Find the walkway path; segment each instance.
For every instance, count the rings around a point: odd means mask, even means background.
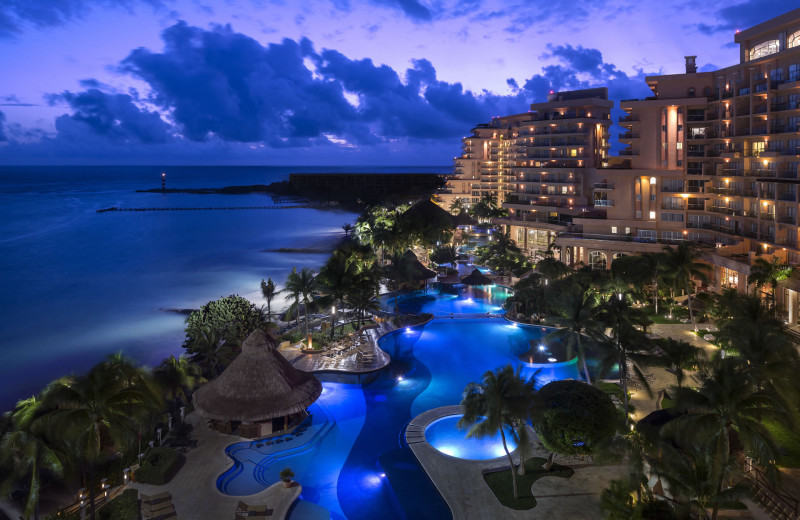
[[[186,419],[194,428],[192,435],[198,442],[197,448],[189,451],[186,455],[186,462],[173,479],[167,484],[162,486],[134,483],[130,485],[142,493],[151,494],[168,491],[172,494],[174,507],[180,520],[222,520],[234,518],[237,504],[241,500],[251,505],[265,504],[274,511],[271,518],[279,520],[284,519],[291,506],[301,493],[302,487],[296,483],[293,487],[287,488],[280,481],[257,494],[245,497],[235,497],[223,494],[216,487],[217,477],[233,464],[225,454],[224,449],[232,443],[249,440],[208,430],[203,419],[193,412]]]

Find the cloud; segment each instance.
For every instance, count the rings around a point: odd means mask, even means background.
[[[432,21],[434,16],[431,10],[426,6],[416,0],[372,0],[374,4],[382,5],[400,10],[408,17],[413,20],[419,22],[423,22]]]
[[[66,92],[48,97],[51,105],[65,101],[73,110],[73,114],[59,116],[56,120],[56,127],[59,137],[68,140],[84,139],[89,135],[120,144],[134,142],[149,144],[166,142],[171,139],[169,125],[156,113],[137,107],[130,96],[122,94],[106,94],[94,88],[80,93]]]
[[[349,157],[351,162],[362,162],[365,156],[417,160],[415,150],[440,151],[440,158],[450,157],[458,147],[458,139],[476,124],[490,121],[491,117],[526,112],[531,102],[543,102],[550,90],[569,90],[608,86],[612,100],[650,95],[641,70],[630,76],[604,60],[600,50],[567,45],[549,46],[543,58],[555,61],[525,79],[507,78],[508,92],[469,91],[459,83],[439,80],[434,64],[425,59],[414,60],[404,72],[366,59],[353,59],[334,49],[317,50],[309,39],[287,40],[265,45],[224,25],[203,29],[180,22],[163,31],[164,48],[159,52],[142,48],[133,50],[116,69],[145,82],[148,88],[123,94],[95,80],[83,80],[81,92],[63,92],[46,98],[51,105],[65,105],[70,112],[56,118],[56,135],[40,138],[37,150],[47,149],[52,153],[89,153],[128,156],[149,149],[163,153],[189,154],[188,150],[214,150],[226,156],[284,158]]]
[[[4,130],[5,122],[6,119],[4,114],[1,110],[0,113],[0,142],[4,142],[8,141],[8,139],[6,135]]]
[[[137,4],[147,4],[155,8],[164,7],[164,0],[4,0],[0,4],[0,36],[11,36],[20,34],[28,27],[39,29],[63,25],[83,18],[93,9],[97,7],[110,7],[121,8],[131,11]]]
[[[792,0],[748,0],[731,6],[728,2],[720,3],[723,7],[716,12],[717,24],[711,24],[701,23],[692,25],[700,32],[709,35],[723,31],[729,31],[742,30],[753,26],[797,8],[796,2]]]

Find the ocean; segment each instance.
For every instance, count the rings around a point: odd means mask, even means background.
[[[161,172],[166,172],[167,188],[214,188],[236,185],[266,184],[287,179],[292,172],[420,172],[449,173],[448,167],[142,167],[0,167],[0,398],[0,411],[10,409],[16,400],[33,395],[56,376],[83,372],[108,355],[120,351],[151,367],[171,354],[180,355],[185,316],[171,309],[197,308],[210,300],[236,293],[260,305],[265,303],[260,294],[260,280],[270,277],[281,286],[294,266],[317,268],[328,258],[326,253],[278,253],[265,250],[281,248],[331,248],[343,235],[341,224],[355,222],[356,214],[338,209],[285,209],[210,211],[96,212],[106,207],[136,208],[272,206],[270,195],[238,195],[135,193],[137,189],[161,188]],[[272,307],[284,307],[286,302],[278,300]]]

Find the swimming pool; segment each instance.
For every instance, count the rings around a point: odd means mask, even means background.
[[[486,460],[506,456],[502,439],[499,433],[493,436],[478,438],[467,438],[465,430],[458,427],[457,423],[463,415],[451,415],[436,420],[429,424],[425,430],[425,440],[437,450],[447,455],[458,458],[473,460]],[[513,438],[506,437],[506,442],[509,452],[517,448]]]
[[[323,393],[311,409],[312,417],[299,440],[295,437],[282,443],[283,451],[251,442],[235,443],[226,450],[236,463],[218,479],[218,488],[225,493],[239,496],[254,493],[279,480],[278,471],[289,466],[303,487],[301,500],[327,508],[334,519],[353,519],[450,518],[449,509],[405,445],[402,434],[406,424],[421,412],[441,406],[459,404],[466,383],[480,380],[483,373],[508,364],[516,366],[522,362],[518,358],[552,329],[514,324],[500,318],[474,319],[436,319],[421,327],[393,332],[381,338],[378,344],[393,357],[390,365],[365,383],[323,382]],[[554,378],[561,379],[575,377],[572,372],[556,370],[536,381],[543,384]],[[309,518],[309,508],[301,504],[288,518],[295,520]]]
[[[403,292],[398,296],[400,312],[413,314],[430,313],[438,317],[445,317],[451,314],[504,314],[503,304],[507,298],[513,294],[511,290],[503,286],[496,285],[478,286],[470,286],[462,284],[441,284],[435,283],[426,291]],[[394,294],[381,295],[379,301],[383,309],[388,312],[394,312]]]

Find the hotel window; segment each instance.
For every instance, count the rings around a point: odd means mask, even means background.
[[[683,234],[679,231],[663,231],[662,234],[662,238],[665,239],[681,239]]]
[[[611,233],[613,234],[617,234],[617,229],[619,229],[615,226],[612,226],[611,229]]]
[[[654,220],[656,219],[656,211],[650,211],[649,214],[649,219]]]
[[[683,143],[681,142],[677,142],[676,145],[676,149],[681,150],[683,149]]]
[[[793,33],[787,36],[786,43],[787,41],[787,48],[792,48],[800,45],[800,30],[798,30]]]
[[[665,213],[665,212],[661,214],[661,220],[665,222],[683,222],[685,216],[681,213]]]
[[[789,78],[788,76],[789,81],[795,81],[800,80],[800,64],[793,64],[789,66],[788,70]]]
[[[627,227],[625,229],[625,234],[628,235],[631,233],[630,229],[631,228]]]
[[[769,40],[761,43],[753,47],[750,51],[750,60],[754,60],[779,52],[779,42],[776,38],[775,40]]]
[[[772,69],[769,73],[770,77],[770,81],[774,83],[779,83],[783,82],[783,69],[777,68],[776,69]]]
[[[649,240],[653,240],[655,241],[657,237],[656,232],[655,230],[643,230],[641,229],[637,231],[637,236],[641,239]]]

